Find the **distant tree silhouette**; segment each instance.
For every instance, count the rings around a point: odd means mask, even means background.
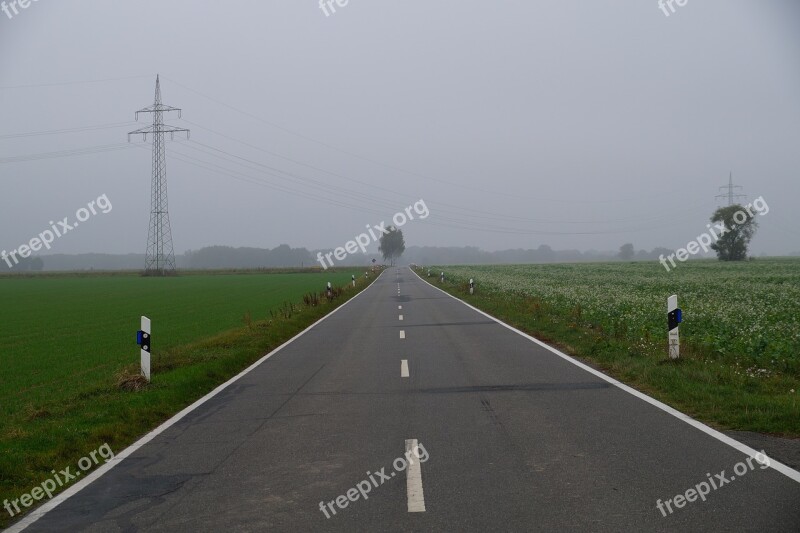
[[[383,257],[384,261],[389,260],[392,267],[395,263],[395,260],[401,256],[405,250],[405,244],[403,234],[401,230],[393,226],[388,228],[388,233],[386,233],[381,236],[379,249]]]
[[[635,254],[634,245],[630,243],[628,243],[621,246],[619,252],[618,257],[624,261],[629,261],[633,259]]]
[[[711,217],[711,223],[725,222],[726,232],[720,236],[718,241],[710,246],[716,251],[719,261],[739,261],[747,259],[748,245],[756,231],[758,226],[753,215],[749,214],[741,205],[734,205],[718,208]]]

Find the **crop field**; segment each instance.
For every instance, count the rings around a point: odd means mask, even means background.
[[[131,274],[14,276],[0,277],[0,337],[3,341],[0,377],[0,496],[17,495],[42,479],[55,465],[68,464],[92,441],[97,445],[107,442],[117,450],[310,324],[333,307],[325,301],[314,307],[302,303],[305,294],[322,292],[328,280],[335,287],[349,286],[351,274],[360,274],[359,289],[367,285],[362,270],[345,269],[326,273],[281,273],[199,274],[162,278],[146,278]],[[134,340],[141,314],[153,319],[153,384],[139,392],[123,391],[118,386],[119,375],[138,373],[139,349]],[[348,288],[338,303],[356,292]],[[289,302],[293,305],[291,313],[284,311]]]
[[[767,259],[746,262],[690,261],[667,273],[658,262],[433,267],[433,272],[446,271],[447,281],[442,285],[435,276],[426,279],[481,308],[601,366],[620,379],[656,393],[661,398],[727,427],[800,436],[797,400],[800,378],[800,259]],[[677,294],[684,318],[680,328],[682,357],[673,364],[667,356],[666,301],[671,294]],[[469,278],[475,279],[477,290],[473,298],[466,290]]]
[[[144,278],[134,275],[128,276],[0,278],[0,336],[3,340],[2,360],[3,370],[0,380],[0,412],[4,421],[27,404],[37,404],[68,393],[73,394],[111,376],[123,366],[139,361],[139,350],[134,341],[141,314],[148,316],[153,321],[154,357],[162,350],[208,337],[243,324],[243,318],[248,311],[255,320],[264,318],[287,301],[297,304],[304,293],[322,290],[329,279],[334,285],[344,285],[350,278],[350,271],[333,274],[292,274],[194,275],[171,278]]]
[[[456,267],[447,267],[447,273],[463,280],[473,277],[482,290],[502,291],[512,297],[518,294],[538,298],[557,308],[579,314],[583,323],[601,327],[611,335],[622,336],[663,348],[666,341],[666,299],[676,293],[685,318],[680,330],[683,342],[705,347],[715,356],[737,362],[746,368],[757,367],[764,370],[797,372],[800,361],[800,260],[766,260],[741,263],[720,263],[715,261],[689,262],[668,273],[657,263],[629,263]]]

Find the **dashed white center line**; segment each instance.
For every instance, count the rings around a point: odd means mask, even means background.
[[[398,310],[402,310],[402,305],[398,305]]]
[[[402,321],[404,320],[403,316],[401,313],[399,316],[399,320]]]
[[[421,473],[421,464],[419,458],[415,456],[414,450],[418,450],[418,444],[417,439],[406,439],[406,458],[408,458],[407,479],[407,490],[408,512],[426,512]]]
[[[400,339],[405,339],[405,332],[404,330],[400,330]]]
[[[408,361],[406,360],[402,360],[401,363],[401,377],[404,378],[408,378],[409,376],[409,372]]]

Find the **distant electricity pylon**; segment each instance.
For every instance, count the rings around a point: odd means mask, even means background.
[[[728,206],[734,205],[739,198],[746,198],[746,195],[735,194],[735,189],[742,189],[742,186],[733,186],[732,175],[732,171],[729,177],[729,182],[727,186],[723,186],[718,189],[722,190],[727,189],[728,193],[724,194],[717,195],[716,198],[720,198],[724,199],[727,198]]]
[[[163,124],[163,113],[177,110],[179,119],[182,110],[162,104],[159,75],[157,75],[154,104],[136,112],[135,116],[137,121],[140,113],[153,113],[153,125],[128,133],[129,143],[131,135],[141,134],[146,142],[148,132],[153,134],[151,206],[145,267],[145,275],[168,275],[174,273],[176,269],[168,210],[167,184],[164,133],[170,133],[173,139],[176,132],[186,132],[188,140],[190,130],[171,126]]]

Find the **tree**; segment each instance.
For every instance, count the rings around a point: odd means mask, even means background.
[[[380,241],[379,250],[382,254],[384,261],[389,260],[393,267],[395,259],[400,257],[405,252],[405,244],[403,235],[401,230],[391,225],[388,229],[388,233],[384,233],[381,237]]]
[[[712,227],[713,231],[720,236],[717,242],[711,245],[711,249],[715,250],[720,261],[739,261],[747,259],[748,245],[758,227],[754,214],[749,213],[740,205],[730,205],[732,206],[718,208],[711,217],[711,223],[718,223]],[[719,226],[724,223],[724,229]]]
[[[545,244],[541,244],[536,250],[537,260],[543,262],[554,262],[556,254],[550,246]]]
[[[621,260],[628,261],[632,260],[635,254],[634,245],[630,243],[628,243],[621,246],[618,256]]]

